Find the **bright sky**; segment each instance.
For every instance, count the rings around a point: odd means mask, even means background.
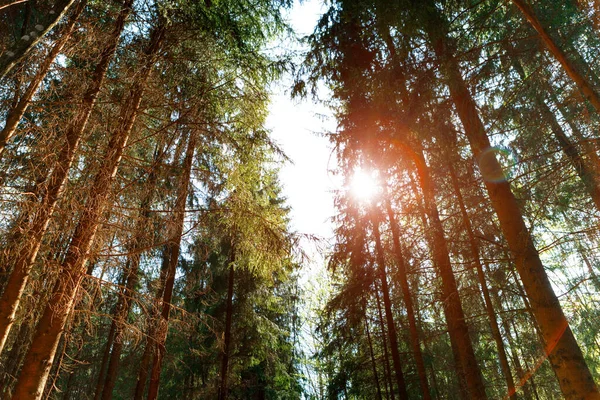
[[[335,130],[335,121],[326,107],[308,100],[300,101],[290,99],[289,91],[291,84],[291,78],[287,77],[272,88],[273,94],[267,126],[272,132],[272,137],[294,163],[286,163],[281,170],[280,177],[288,205],[291,206],[292,229],[300,233],[320,236],[324,238],[332,238],[332,226],[329,220],[334,214],[332,190],[335,186],[335,178],[327,171],[336,164],[327,138],[318,134]],[[287,12],[289,21],[299,36],[303,36],[312,32],[318,18],[321,14],[322,3],[316,0],[295,4],[293,9]],[[285,41],[277,46],[281,48],[277,52],[287,50],[294,46],[292,41]],[[300,50],[296,44],[294,50]],[[330,116],[323,119],[323,115]],[[315,259],[317,263],[323,261]]]

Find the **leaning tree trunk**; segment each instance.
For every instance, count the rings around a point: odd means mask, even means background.
[[[111,136],[103,161],[96,176],[85,208],[73,235],[66,255],[61,267],[61,272],[50,299],[39,323],[31,346],[28,352],[13,395],[13,400],[28,398],[39,399],[42,394],[64,325],[75,300],[75,295],[85,272],[85,267],[99,224],[111,190],[113,181],[135,120],[138,114],[141,100],[146,86],[146,82],[152,70],[165,33],[164,25],[152,31],[150,42],[145,54],[140,72],[128,98],[122,108],[116,128]]]
[[[464,228],[467,234],[471,256],[476,269],[477,277],[481,292],[483,296],[485,308],[493,337],[498,353],[498,357],[503,375],[506,381],[508,397],[512,400],[517,400],[515,385],[501,333],[498,324],[495,311],[487,285],[486,278],[480,258],[480,252],[478,243],[474,233],[464,201],[454,166],[454,146],[450,145],[452,148],[452,153],[447,160],[447,164],[452,184],[460,210]]]
[[[389,340],[391,349],[393,365],[400,399],[408,399],[408,394],[406,388],[405,379],[402,371],[398,345],[397,333],[393,315],[385,265],[385,257],[380,235],[380,221],[376,218],[372,218],[373,235],[375,240],[375,244],[376,258],[378,266],[378,275],[381,285]]]
[[[563,395],[567,399],[600,399],[600,394],[551,285],[531,235],[525,224],[519,205],[511,190],[509,182],[505,180],[493,181],[485,178],[484,182],[504,235],[515,260],[516,267],[531,303],[531,307],[544,339],[545,350],[559,382]],[[494,176],[503,174],[502,168],[494,154],[484,153],[491,145],[475,103],[460,72],[458,63],[450,49],[450,42],[446,35],[447,22],[431,7],[427,7],[428,13],[425,28],[446,78],[448,87],[474,156],[479,160],[480,168]]]
[[[548,49],[562,66],[567,74],[573,81],[578,88],[583,94],[585,98],[589,101],[598,113],[600,113],[600,95],[582,74],[577,70],[573,64],[550,36],[537,17],[532,7],[527,4],[522,0],[512,0],[514,4],[518,7],[529,22],[538,33],[541,39]]]
[[[479,368],[471,340],[460,298],[457,283],[453,271],[443,227],[439,216],[439,212],[435,200],[433,183],[421,148],[420,151],[414,153],[415,157],[414,161],[419,179],[426,211],[430,224],[433,259],[437,273],[442,282],[443,307],[446,318],[453,351],[457,353],[459,364],[459,373],[462,372],[468,393],[471,398],[483,399],[487,398],[483,377]]]
[[[132,0],[127,0],[123,5],[110,38],[109,42],[102,52],[100,61],[97,65],[88,88],[83,97],[83,101],[67,130],[65,142],[60,149],[56,164],[49,178],[48,183],[43,193],[43,197],[29,228],[25,234],[26,240],[24,245],[17,255],[13,270],[7,282],[5,291],[0,299],[0,353],[3,348],[13,323],[18,306],[26,286],[31,268],[36,259],[43,237],[46,231],[56,204],[61,194],[82,135],[92,110],[110,62],[115,52],[119,39],[131,10]]]
[[[67,12],[76,0],[57,0],[56,4],[49,10],[39,10],[39,18],[33,28],[34,35],[28,34],[24,35],[0,56],[0,80],[4,78],[10,71],[13,68],[27,56],[36,45],[47,33],[51,31]]]
[[[158,350],[155,356],[153,364],[148,392],[148,400],[153,400],[157,399],[160,380],[160,372],[163,360],[166,350],[165,346],[168,332],[168,327],[176,270],[179,259],[181,238],[183,233],[186,201],[190,184],[191,171],[193,162],[193,158],[196,145],[196,132],[191,132],[183,165],[183,172],[180,180],[173,215],[173,223],[167,245],[169,250],[169,263],[162,303],[162,309],[159,322],[158,333],[156,344]]]
[[[570,162],[583,184],[586,190],[593,201],[598,211],[600,211],[600,186],[595,172],[587,163],[578,149],[570,140],[550,108],[543,99],[539,95],[535,94],[534,101],[542,115],[543,120],[547,123],[562,151],[568,158]],[[518,60],[512,63],[514,68],[522,80],[526,80],[526,74],[521,64]]]
[[[422,394],[423,400],[430,400],[431,396],[423,357],[420,345],[418,328],[417,326],[412,298],[408,281],[408,277],[406,269],[406,263],[400,243],[400,236],[397,221],[387,192],[387,188],[384,187],[384,199],[385,207],[390,224],[393,242],[393,248],[397,265],[399,279],[408,320],[412,351],[414,356]]]
[[[25,92],[14,107],[8,111],[5,125],[0,132],[0,159],[8,142],[12,138],[16,131],[18,125],[29,105],[34,95],[50,69],[51,65],[70,38],[74,27],[88,0],[81,0],[74,9],[72,14],[60,37],[42,63],[29,84]]]

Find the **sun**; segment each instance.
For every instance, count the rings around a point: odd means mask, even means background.
[[[378,171],[374,170],[370,171],[361,169],[356,169],[350,181],[350,192],[354,198],[360,201],[369,202],[379,194],[381,190],[379,183],[379,176]]]

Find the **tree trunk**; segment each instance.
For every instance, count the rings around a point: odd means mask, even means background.
[[[57,41],[36,72],[25,92],[21,97],[15,107],[8,111],[5,125],[0,132],[0,158],[1,158],[6,145],[15,133],[18,125],[38,88],[47,74],[52,64],[71,36],[74,27],[88,0],[81,0],[75,8],[61,36]]]
[[[490,199],[498,217],[502,230],[514,257],[517,269],[531,303],[532,309],[545,341],[545,351],[558,378],[565,399],[599,399],[600,395],[580,349],[567,322],[559,302],[553,290],[532,238],[526,226],[520,209],[507,181],[491,181],[486,178],[485,183]],[[474,155],[479,160],[480,168],[493,174],[502,176],[503,172],[501,166],[493,154],[482,155],[483,151],[492,148],[478,113],[477,107],[460,73],[458,64],[450,50],[445,28],[447,24],[433,8],[427,8],[429,12],[426,28],[429,37],[446,78],[450,93]]]
[[[448,326],[451,344],[459,362],[459,372],[462,371],[467,390],[470,398],[487,399],[483,378],[476,359],[460,298],[457,284],[453,271],[443,227],[439,216],[439,212],[435,200],[433,183],[422,150],[418,152],[415,152],[415,163],[421,186],[426,212],[429,219],[429,225],[431,232],[431,242],[434,263],[438,274],[442,282],[442,292],[443,296],[442,303]]]
[[[164,27],[161,26],[152,32],[150,43],[145,55],[139,75],[128,98],[122,108],[117,127],[111,136],[103,161],[96,176],[84,211],[75,230],[64,261],[61,267],[61,272],[50,299],[38,325],[32,345],[28,352],[13,395],[13,400],[24,398],[40,399],[67,316],[72,308],[77,290],[84,275],[88,254],[94,240],[101,216],[106,205],[117,170],[140,106],[141,98],[165,33]]]
[[[471,252],[471,257],[475,265],[477,276],[492,334],[498,353],[499,362],[507,385],[507,391],[508,395],[511,400],[516,400],[517,396],[514,382],[504,344],[497,321],[495,312],[488,288],[484,271],[481,263],[479,246],[473,230],[465,204],[462,195],[454,167],[454,160],[448,157],[447,165],[458,204],[460,209],[462,220],[469,242],[469,248]],[[453,146],[452,151],[454,157],[455,153]]]
[[[155,356],[153,365],[148,393],[148,400],[153,400],[157,399],[160,380],[160,372],[165,352],[165,347],[168,331],[168,325],[176,271],[179,259],[181,238],[183,233],[186,201],[187,199],[194,153],[196,145],[196,133],[191,131],[183,165],[183,173],[180,180],[173,214],[173,225],[170,230],[171,235],[169,239],[168,246],[170,254],[165,287],[162,303],[162,308],[159,325],[157,343],[156,343],[158,350]]]
[[[224,338],[224,350],[222,355],[220,375],[220,381],[218,393],[218,400],[227,400],[227,379],[231,342],[231,331],[233,308],[233,303],[234,280],[235,276],[234,273],[235,251],[232,246],[230,258],[229,267],[228,289],[226,304],[226,316]]]
[[[578,71],[573,64],[550,36],[537,17],[533,9],[522,0],[512,0],[514,4],[518,7],[529,22],[538,33],[541,39],[548,49],[562,66],[567,74],[572,80],[585,97],[592,105],[599,114],[600,112],[600,96],[597,92],[584,76]]]
[[[108,400],[112,398],[112,392],[116,383],[117,375],[123,346],[122,337],[125,325],[127,321],[133,303],[132,298],[139,279],[139,269],[141,258],[141,253],[148,245],[147,241],[143,239],[144,233],[147,227],[151,212],[151,204],[155,195],[156,187],[158,165],[164,157],[166,153],[163,149],[156,148],[153,165],[147,183],[147,192],[141,202],[140,209],[141,209],[140,216],[136,224],[135,235],[131,250],[132,254],[128,261],[128,267],[126,271],[126,280],[125,287],[120,293],[115,310],[115,316],[111,325],[111,330],[114,327],[115,332],[107,368],[106,377],[103,385],[99,379],[98,386],[103,400]]]
[[[93,74],[90,84],[83,97],[83,101],[67,130],[65,142],[60,149],[56,164],[51,174],[36,213],[25,235],[26,241],[16,258],[15,265],[6,285],[6,288],[0,300],[0,352],[2,351],[14,320],[15,314],[26,286],[31,268],[36,259],[43,237],[46,231],[56,204],[61,194],[82,135],[101,87],[109,64],[115,52],[119,38],[124,28],[125,22],[131,10],[132,0],[126,0],[118,17],[109,42],[102,52],[101,58]]]
[[[396,260],[402,293],[408,319],[412,350],[416,365],[422,394],[424,400],[431,400],[431,395],[427,379],[427,375],[419,340],[419,334],[414,311],[413,302],[409,286],[405,260],[400,243],[398,226],[394,212],[392,208],[387,190],[384,186],[384,198],[385,206],[390,224],[392,235],[394,252]]]
[[[400,399],[408,399],[404,376],[401,367],[401,363],[398,346],[397,334],[391,306],[387,276],[385,265],[385,257],[383,247],[381,241],[379,223],[378,219],[371,218],[376,249],[376,256],[378,267],[378,273],[382,291],[386,319],[394,369],[398,388],[398,392]]]
[[[375,288],[374,287],[378,315],[378,319],[382,336],[382,342],[384,350],[385,375],[387,386],[386,385],[387,397],[388,399],[395,400],[395,395],[394,395],[392,378],[391,367],[389,359],[388,342],[384,324],[384,321],[379,293],[379,289],[375,280],[374,284]]]
[[[542,115],[543,119],[549,126],[562,151],[568,158],[571,164],[584,185],[586,190],[600,212],[600,189],[595,172],[586,162],[577,148],[570,140],[550,108],[543,99],[536,95],[534,101]],[[513,62],[514,68],[522,80],[526,79],[525,71],[519,61]]]
[[[26,57],[29,53],[44,36],[53,29],[56,24],[66,15],[69,9],[76,0],[58,0],[52,10],[39,10],[39,18],[36,25],[43,27],[35,36],[28,35],[24,35],[13,44],[12,48],[7,49],[0,57],[0,80],[2,80],[10,71],[13,68]]]
[[[374,379],[377,391],[377,399],[382,400],[382,396],[379,378],[377,370],[377,366],[374,354],[372,342],[369,327],[368,320],[365,315],[365,326],[367,337],[370,357],[373,374]],[[365,308],[365,313],[366,315],[366,306]]]

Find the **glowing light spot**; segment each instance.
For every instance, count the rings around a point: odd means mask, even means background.
[[[44,28],[43,25],[37,24],[36,26],[35,24],[35,29],[41,32]]]
[[[378,171],[367,171],[360,169],[356,169],[351,179],[350,184],[350,191],[353,197],[360,201],[370,201],[380,193],[381,189],[378,180]]]
[[[516,153],[509,148],[499,146],[495,146],[487,149],[480,153],[477,160],[479,165],[480,171],[484,179],[484,180],[497,183],[505,181],[511,178],[515,167],[518,163],[518,159]]]
[[[15,53],[11,51],[9,51],[5,54],[7,54],[7,56],[11,58],[14,57]]]
[[[25,35],[21,37],[21,40],[25,41],[29,41],[30,38],[29,35]]]

